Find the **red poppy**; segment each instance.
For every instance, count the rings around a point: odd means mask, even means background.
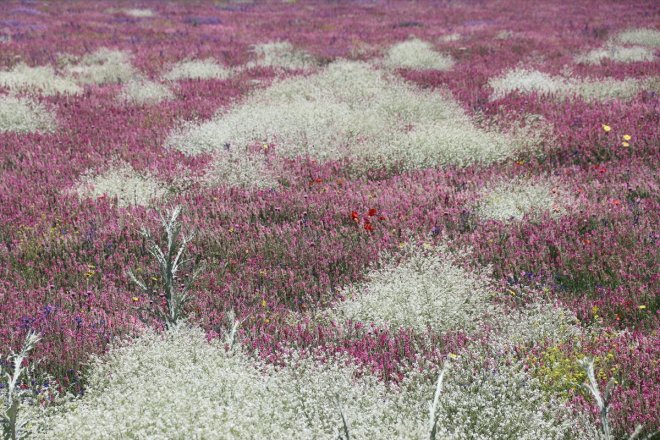
[[[616,206],[619,206],[621,203],[621,201],[617,199],[614,200],[613,199],[611,203]]]
[[[367,231],[373,231],[374,228],[373,227],[371,223],[365,223],[364,225],[364,229]]]
[[[381,216],[378,217],[378,220],[386,220],[386,217],[381,215]]]
[[[351,218],[356,222],[360,221],[359,220],[359,215],[356,211],[352,211],[351,214]]]
[[[374,208],[372,208],[368,210],[368,216],[375,216],[377,214],[377,210]]]

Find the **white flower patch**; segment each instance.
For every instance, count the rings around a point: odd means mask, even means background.
[[[266,438],[275,440],[304,439],[335,440],[343,431],[345,422],[351,438],[420,440],[429,436],[429,407],[436,385],[427,372],[437,370],[437,366],[425,365],[422,372],[408,374],[401,387],[388,387],[367,373],[357,378],[347,359],[335,358],[320,360],[295,354],[289,355],[283,367],[268,367],[250,358],[240,350],[226,351],[222,344],[207,342],[202,330],[179,327],[160,334],[148,332],[128,345],[113,348],[104,356],[93,361],[85,396],[35,420],[33,438],[40,439],[82,438],[93,440],[125,437],[150,439],[187,438],[221,439]],[[494,350],[483,354],[472,348],[450,364],[439,400],[438,438],[454,440],[470,439],[591,439],[581,429],[581,419],[573,418],[561,403],[547,400],[537,385],[507,353]]]
[[[117,164],[101,174],[89,174],[83,177],[74,190],[80,198],[97,198],[106,196],[112,199],[116,198],[119,207],[124,207],[135,205],[148,206],[153,202],[164,197],[168,191],[165,185],[149,174],[140,174],[127,164]]]
[[[388,50],[384,63],[387,67],[428,70],[449,70],[454,66],[454,61],[450,56],[436,52],[433,48],[432,44],[418,39],[412,39],[407,41],[399,43],[393,46]]]
[[[254,45],[253,50],[255,61],[248,62],[247,67],[249,68],[257,66],[280,68],[291,70],[308,69],[315,67],[318,64],[314,57],[302,50],[295,48],[290,42],[282,41]]]
[[[548,212],[554,217],[564,214],[565,197],[558,188],[553,188],[548,182],[530,182],[520,179],[515,179],[511,181],[505,181],[483,190],[477,211],[481,218],[501,221],[520,220],[527,214],[539,214],[543,212]]]
[[[512,346],[520,346],[531,347],[546,341],[557,343],[574,340],[584,333],[579,321],[573,312],[562,307],[550,304],[537,302],[525,307],[521,307],[514,310],[506,310],[502,307],[492,308],[494,312],[488,318],[489,324],[496,334],[495,338],[502,344],[508,344]]]
[[[517,149],[506,136],[477,128],[460,106],[449,96],[420,90],[394,77],[373,69],[365,63],[341,61],[330,65],[318,74],[303,78],[289,78],[256,92],[242,103],[227,110],[208,122],[174,131],[166,145],[192,154],[222,150],[227,145],[237,149],[244,149],[255,143],[275,143],[277,154],[287,157],[308,156],[323,161],[350,157],[367,166],[400,166],[405,169],[450,164],[492,163],[513,156]]]
[[[174,65],[163,77],[166,80],[173,81],[191,79],[227,79],[231,74],[231,70],[221,65],[211,58],[199,60],[188,60],[182,61]]]
[[[556,94],[563,93],[567,87],[567,81],[560,77],[554,77],[538,71],[518,68],[505,72],[503,75],[490,79],[488,83],[493,90],[491,97],[493,100],[502,98],[508,94],[515,91],[526,93],[535,92],[545,94]]]
[[[476,344],[470,346],[449,363],[438,402],[437,416],[438,425],[436,438],[456,440],[474,439],[481,440],[506,439],[526,440],[595,439],[599,437],[589,428],[588,417],[574,414],[559,401],[548,397],[538,382],[527,374],[522,363],[516,359],[509,346],[494,343],[489,348]],[[438,370],[436,365],[419,365],[416,371],[406,377],[402,384],[399,407],[406,408],[409,413],[427,412],[435,389],[435,384],[427,379],[429,371]]]
[[[132,17],[141,18],[145,18],[154,17],[156,14],[150,9],[128,8],[130,9],[123,9],[122,12],[127,15]]]
[[[655,60],[655,52],[652,48],[637,46],[629,46],[610,45],[603,48],[597,48],[576,57],[576,62],[586,64],[599,64],[604,60],[610,60],[615,62],[624,63],[651,61]]]
[[[221,344],[207,342],[202,330],[178,328],[161,335],[149,333],[136,340],[130,345],[114,349],[95,363],[84,398],[69,405],[65,414],[40,418],[37,439],[83,438],[91,440],[122,437],[152,439],[180,438],[227,439],[265,438],[286,440],[307,438],[335,440],[342,428],[341,413],[350,425],[351,438],[404,438],[406,431],[399,426],[398,415],[386,393],[385,386],[372,377],[353,379],[354,369],[335,362],[320,364],[311,359],[294,356],[288,361],[292,368],[274,369],[261,366],[240,351],[226,352]],[[424,414],[416,420],[421,432],[425,427]]]
[[[611,79],[604,79],[600,80],[587,78],[581,79],[576,79],[559,76],[552,76],[542,72],[521,68],[517,68],[506,72],[499,76],[490,79],[489,84],[492,89],[491,100],[500,99],[513,92],[526,93],[535,92],[541,94],[553,95],[556,99],[565,99],[576,95],[587,101],[605,101],[615,99],[627,100],[633,97],[641,91],[652,87],[652,80],[645,80],[630,78],[621,80]]]
[[[59,94],[71,95],[80,93],[82,90],[75,82],[68,78],[58,75],[52,67],[48,66],[41,66],[31,67],[22,63],[14,66],[11,70],[5,71],[0,71],[0,86],[3,86],[15,92],[23,92],[34,93],[49,96]]]
[[[489,307],[488,301],[490,294],[487,280],[481,275],[469,272],[456,263],[456,258],[445,245],[434,247],[428,245],[421,248],[414,245],[407,245],[408,254],[401,263],[387,261],[387,257],[383,260],[381,268],[369,272],[365,282],[346,288],[343,293],[347,299],[336,306],[335,310],[338,317],[366,323],[373,323],[391,328],[412,328],[421,332],[429,328],[439,332],[470,329],[476,325],[479,319]]]
[[[448,43],[458,41],[462,39],[462,35],[458,33],[450,33],[452,34],[447,34],[442,36],[438,38],[438,42],[443,43]]]
[[[238,152],[231,150],[224,150],[214,154],[214,158],[209,168],[202,179],[202,183],[208,186],[217,186],[224,185],[232,187],[253,188],[273,188],[278,185],[277,176],[279,174],[278,165],[275,161],[268,158],[263,155],[259,155],[249,151]]]
[[[621,32],[615,37],[615,41],[621,44],[627,44],[650,47],[653,48],[660,48],[660,31],[658,30],[647,28],[641,28],[639,29],[631,29]]]
[[[56,117],[42,105],[25,98],[19,98],[11,96],[0,96],[0,132],[15,132],[22,133],[44,131],[53,131],[56,125]]]
[[[574,83],[572,90],[576,95],[580,96],[587,101],[605,101],[613,99],[626,100],[631,99],[643,90],[649,90],[652,86],[652,80],[641,80],[633,78],[627,78],[622,80],[610,79],[604,79],[600,80],[588,79]]]
[[[159,83],[142,78],[138,78],[129,81],[123,86],[118,98],[122,101],[138,105],[149,105],[156,104],[165,100],[169,100],[174,99],[175,95],[167,86]]]
[[[495,37],[496,39],[501,40],[507,40],[513,38],[516,34],[513,32],[508,30],[505,30],[498,32]]]
[[[138,73],[131,64],[130,54],[124,52],[105,48],[101,48],[93,53],[85,55],[76,62],[66,64],[65,69],[69,75],[81,84],[97,84],[122,83],[129,80],[138,74]]]

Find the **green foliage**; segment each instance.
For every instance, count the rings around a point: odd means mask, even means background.
[[[203,268],[199,267],[194,267],[192,259],[185,259],[186,248],[194,236],[186,236],[181,234],[182,225],[178,219],[183,209],[179,205],[168,213],[167,217],[160,216],[162,225],[166,236],[166,246],[163,251],[146,227],[141,231],[148,243],[148,250],[159,265],[159,276],[155,276],[151,279],[159,281],[160,289],[155,290],[152,285],[137,278],[132,271],[128,272],[129,277],[138,286],[149,301],[147,305],[138,307],[138,311],[142,320],[146,322],[149,316],[156,319],[170,328],[185,318],[185,306],[190,302],[189,289],[195,281]],[[184,271],[188,272],[187,280],[182,284],[178,274]]]

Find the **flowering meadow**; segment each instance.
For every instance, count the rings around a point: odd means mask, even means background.
[[[656,2],[644,0],[444,1],[154,1],[13,0],[0,3],[0,422],[4,439],[548,439],[552,440],[654,438],[660,428],[659,194],[660,134],[660,10]]]

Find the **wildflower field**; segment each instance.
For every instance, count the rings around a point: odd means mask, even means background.
[[[659,312],[660,12],[657,2],[641,0],[355,1],[24,1],[0,3],[0,424],[3,439],[554,439],[654,439],[660,426]]]

